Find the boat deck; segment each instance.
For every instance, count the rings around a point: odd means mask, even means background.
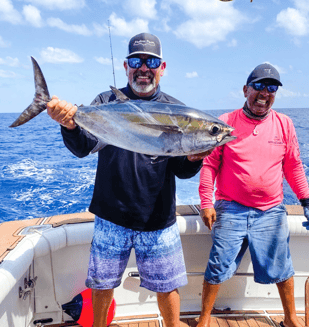
[[[210,327],[280,327],[280,322],[283,321],[283,312],[279,311],[262,311],[215,311],[212,315],[211,323]],[[149,316],[127,317],[116,317],[111,324],[110,327],[166,327],[161,317],[157,315],[147,315]],[[181,327],[196,327],[198,322],[199,313],[181,313]],[[47,327],[79,327],[79,324],[72,322],[66,322],[68,323],[44,326]],[[301,311],[297,312],[299,321],[303,327],[305,325],[305,313]]]

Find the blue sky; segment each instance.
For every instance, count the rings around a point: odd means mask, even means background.
[[[274,65],[280,73],[283,86],[277,93],[274,108],[299,108],[308,107],[309,93],[308,79],[309,75],[308,55],[309,51],[309,4],[307,0],[237,0],[226,2],[214,0],[13,0],[0,0],[0,112],[21,112],[32,101],[34,93],[33,75],[30,56],[36,58],[42,68],[51,94],[76,104],[89,104],[97,94],[108,89],[114,83],[112,67],[108,22],[110,27],[115,70],[116,86],[120,88],[126,85],[127,80],[123,67],[123,61],[126,55],[128,41],[133,35],[143,32],[149,32],[158,36],[161,40],[163,47],[163,56],[167,64],[166,72],[160,83],[162,90],[189,105],[201,110],[214,109],[233,109],[240,108],[245,100],[242,89],[249,74],[255,66],[264,62],[268,62]]]

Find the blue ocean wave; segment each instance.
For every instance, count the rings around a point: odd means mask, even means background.
[[[87,211],[92,197],[97,163],[97,155],[90,155],[82,159],[77,158],[67,150],[63,143],[59,126],[44,113],[40,115],[25,125],[12,129],[8,127],[16,118],[19,114],[0,114],[0,129],[2,138],[0,148],[0,222],[5,221],[39,217],[48,217],[54,215]],[[283,109],[278,111],[283,112],[293,119],[299,141],[302,159],[307,177],[309,176],[309,143],[307,137],[309,131],[307,122],[309,109]],[[177,204],[200,204],[198,192],[199,174],[189,180],[176,180],[177,190]],[[285,180],[284,183],[284,204],[297,204],[298,200]],[[207,111],[217,117],[226,111],[221,110]]]

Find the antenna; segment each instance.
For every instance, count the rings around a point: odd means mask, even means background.
[[[111,39],[110,26],[109,19],[108,21],[108,27],[109,31],[110,45],[111,53],[112,67],[113,71],[114,83],[115,89],[116,87],[115,75],[114,68],[113,54],[112,49],[112,43]]]

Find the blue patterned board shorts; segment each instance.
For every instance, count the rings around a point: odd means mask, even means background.
[[[91,250],[86,286],[93,289],[113,289],[121,284],[122,276],[127,265],[132,247],[135,249],[137,267],[139,272],[141,282],[140,286],[152,291],[165,293],[187,284],[187,277],[179,231],[177,223],[165,229],[156,231],[144,232],[136,231],[117,225],[96,216],[95,221],[94,233]]]
[[[230,201],[220,200],[216,201],[215,208],[217,215],[217,219],[211,232],[213,243],[204,277],[207,282],[211,284],[219,284],[232,277],[235,273],[248,247],[250,252],[253,265],[255,282],[263,284],[269,284],[278,283],[286,280],[293,276],[294,272],[289,247],[289,229],[287,219],[285,206],[280,204],[266,211],[244,206],[236,202]]]

